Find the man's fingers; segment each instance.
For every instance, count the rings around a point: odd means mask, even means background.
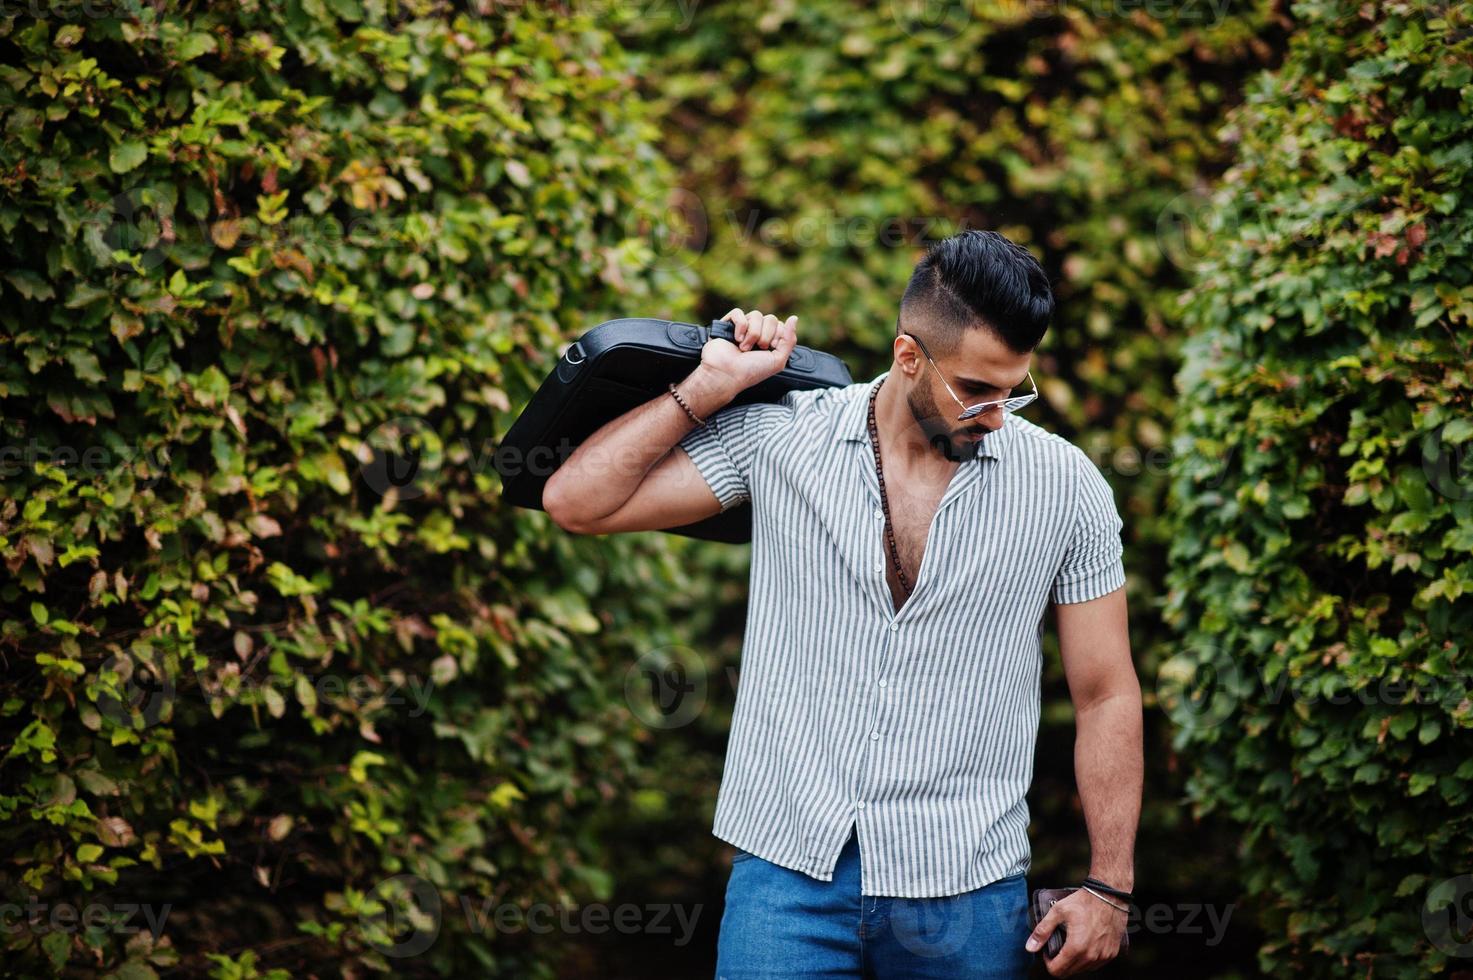
[[[760,338],[763,320],[763,314],[756,309],[746,314],[746,331],[741,350],[750,350]]]
[[[734,323],[734,339],[739,350],[746,351],[758,348],[780,352],[784,360],[796,345],[796,335],[797,315],[792,315],[784,321],[771,314],[763,314],[760,310],[744,311],[739,308],[734,308],[723,318]]]
[[[1046,962],[1046,968],[1051,975],[1061,977],[1067,977],[1079,972],[1081,964],[1081,957],[1072,947],[1078,945],[1069,943],[1066,937],[1066,943],[1057,956]]]
[[[731,322],[734,327],[734,340],[738,345],[742,340],[745,332],[746,324],[745,315],[740,308],[734,308],[722,318]]]
[[[1063,915],[1057,905],[1050,909],[1034,928],[1030,934],[1025,944],[1025,948],[1030,952],[1036,952],[1043,948],[1056,927],[1063,924]]]
[[[775,339],[782,322],[774,315],[768,314],[764,317],[760,340],[760,344],[765,348],[772,349]]]
[[[796,332],[795,328],[796,316],[792,316],[785,322],[779,325],[772,348],[774,356],[778,364],[785,366],[796,344]]]
[[[1065,943],[1056,956],[1046,962],[1046,968],[1051,975],[1061,977],[1071,976],[1081,971],[1086,961],[1083,941],[1077,934],[1078,930],[1066,931]]]
[[[796,345],[796,327],[798,316],[792,315],[783,323],[778,328],[773,346],[774,351],[784,363]]]

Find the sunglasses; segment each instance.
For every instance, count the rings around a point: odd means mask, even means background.
[[[1037,388],[1031,376],[1031,370],[1027,373],[1026,381],[1033,389],[1031,393],[978,403],[968,406],[958,397],[928,352],[921,338],[908,332],[901,331],[902,335],[910,337],[916,341],[928,361],[941,379],[948,392],[963,410],[957,421],[964,421],[1000,406],[1004,412],[1014,412],[1035,400],[1038,396]]]

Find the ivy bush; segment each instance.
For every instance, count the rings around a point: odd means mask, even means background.
[[[7,5],[0,21],[0,555],[7,569],[0,586],[0,900],[11,912],[2,941],[5,972],[146,978],[165,971],[233,977],[321,974],[551,975],[550,951],[462,914],[464,906],[588,901],[610,894],[609,854],[586,830],[589,817],[638,777],[641,728],[622,702],[627,659],[672,637],[666,600],[678,581],[667,547],[652,535],[573,540],[539,514],[501,505],[489,454],[564,342],[601,320],[686,296],[688,273],[661,265],[628,214],[674,179],[652,144],[656,132],[619,45],[590,18],[536,5],[451,7],[429,0],[310,0]],[[163,917],[157,932],[120,920],[141,904]],[[46,911],[95,907],[104,913],[85,922]]]
[[[1237,155],[1205,223],[1202,275],[1189,297],[1190,342],[1181,373],[1168,612],[1184,652],[1165,667],[1162,690],[1173,691],[1178,740],[1193,762],[1189,790],[1199,812],[1225,815],[1244,829],[1242,875],[1268,935],[1258,961],[1270,975],[1424,977],[1464,961],[1467,897],[1473,893],[1473,710],[1469,640],[1473,635],[1473,342],[1473,33],[1466,4],[1304,0],[1292,8],[1300,23],[1282,68],[1259,79],[1222,133]]]

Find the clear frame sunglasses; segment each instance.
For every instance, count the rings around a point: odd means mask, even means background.
[[[1031,403],[1038,397],[1037,387],[1031,376],[1031,370],[1027,373],[1026,381],[1033,389],[1031,393],[967,405],[959,398],[928,352],[921,338],[908,332],[902,331],[903,335],[908,336],[916,341],[928,361],[941,379],[948,392],[963,410],[957,421],[964,421],[1000,406],[1004,412],[1014,412]]]

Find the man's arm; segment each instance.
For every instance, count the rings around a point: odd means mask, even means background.
[[[721,504],[685,451],[671,451],[697,425],[667,392],[604,424],[579,446],[547,481],[542,496],[543,507],[556,524],[570,532],[588,534],[660,529],[685,525],[721,512]],[[703,347],[701,363],[675,388],[696,415],[706,420],[745,389],[782,370],[796,342],[796,316],[783,323],[774,316],[734,309],[725,318],[735,323],[735,344],[715,337]]]
[[[1131,891],[1134,885],[1133,846],[1139,818],[1143,781],[1143,736],[1141,691],[1131,656],[1125,589],[1121,588],[1086,602],[1055,604],[1061,657],[1076,716],[1075,771],[1091,847],[1090,875],[1117,889]],[[1037,948],[1060,922],[1066,925],[1066,946],[1047,966],[1050,974],[1061,977],[1092,969],[1116,957],[1128,916],[1081,890],[1055,906],[1030,937],[1030,948]]]
[[[1143,777],[1142,697],[1130,650],[1125,590],[1121,588],[1092,601],[1056,606],[1061,657],[1076,715],[1075,769],[1078,789],[1083,805],[1091,847],[1090,875],[1116,888],[1130,892],[1134,884],[1133,846],[1140,812]]]
[[[667,392],[602,425],[570,455],[543,487],[543,508],[558,526],[572,533],[595,534],[681,526],[719,513],[721,505],[685,452],[671,450],[696,424]],[[677,390],[696,415],[706,419],[732,398],[699,366],[677,385]]]

